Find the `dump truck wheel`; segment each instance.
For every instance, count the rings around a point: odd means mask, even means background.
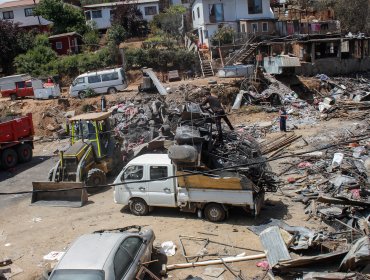
[[[17,164],[18,160],[18,157],[16,152],[14,149],[8,148],[10,149],[6,149],[2,152],[1,159],[1,164],[3,168],[8,169],[13,167]]]
[[[222,205],[215,203],[210,203],[205,207],[204,212],[206,219],[212,222],[220,222],[224,220],[226,216],[226,212]]]
[[[28,162],[32,160],[33,153],[32,152],[32,147],[28,144],[22,144],[17,148],[17,152],[18,158],[20,162]]]
[[[98,186],[105,185],[106,183],[106,177],[105,173],[101,170],[96,168],[89,170],[86,180],[86,185],[89,186]]]
[[[12,94],[11,96],[10,94],[10,98],[13,102],[14,101],[17,99],[17,95],[16,94]]]
[[[149,207],[146,202],[142,199],[138,198],[134,198],[129,202],[129,206],[130,210],[134,215],[138,216],[142,216],[147,215],[149,211]]]

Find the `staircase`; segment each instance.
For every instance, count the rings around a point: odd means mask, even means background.
[[[257,43],[255,42],[256,38],[255,34],[248,39],[248,40],[243,46],[243,47],[236,52],[230,59],[226,61],[225,66],[229,66],[237,63],[241,63],[251,56],[261,43]]]
[[[205,55],[210,53],[208,51],[206,52],[202,50],[199,50],[198,53],[203,78],[204,77],[209,77],[214,76],[214,73],[211,61],[212,60]]]

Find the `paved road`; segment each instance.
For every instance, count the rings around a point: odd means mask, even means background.
[[[56,162],[57,158],[48,156],[35,156],[31,162],[17,165],[13,170],[8,171],[0,170],[0,192],[12,192],[25,191],[32,190],[32,181],[46,181],[50,169]],[[0,196],[0,209],[15,202],[23,198],[30,198],[31,196],[29,193],[24,195],[12,195]]]

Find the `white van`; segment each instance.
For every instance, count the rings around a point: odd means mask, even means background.
[[[113,69],[105,70],[93,72],[88,72],[80,75],[75,79],[70,87],[69,92],[71,97],[75,97],[84,98],[87,90],[91,89],[99,94],[106,93],[110,94],[113,93],[117,93],[117,91],[121,91],[127,87],[127,84],[125,78],[125,74],[123,68],[115,68]]]

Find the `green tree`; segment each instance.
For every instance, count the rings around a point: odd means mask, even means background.
[[[127,5],[117,5],[114,11],[113,18],[113,25],[119,25],[123,27],[126,32],[126,35],[128,38],[133,37],[139,37],[146,36],[147,32],[147,22],[143,18],[142,12],[138,8],[134,2]]]
[[[346,0],[337,0],[334,6],[334,9],[336,17],[341,22],[341,26],[342,30],[354,32],[365,32],[369,20],[368,16],[369,6],[369,0],[352,0],[350,3]]]
[[[173,37],[177,38],[181,35],[184,30],[182,30],[183,28],[183,16],[184,16],[186,12],[186,8],[180,5],[174,5],[165,10],[163,13],[160,13],[153,18],[152,25],[155,28],[153,29],[158,28],[162,30],[169,35]]]
[[[87,31],[87,27],[85,23],[85,19],[82,10],[69,4],[63,3],[63,0],[41,0],[35,9],[34,13],[52,22],[53,22],[52,30],[54,34],[58,34],[62,33],[75,31],[81,34],[85,33]]]
[[[19,28],[18,24],[14,24],[8,21],[0,20],[0,68],[2,68],[4,73],[11,74],[13,70],[13,61],[16,56],[27,51],[27,50],[33,46],[33,42],[36,31],[26,32],[23,29]]]
[[[28,73],[34,76],[49,75],[56,73],[50,73],[46,70],[46,66],[57,58],[57,55],[51,48],[48,41],[48,37],[45,35],[37,35],[35,39],[35,46],[24,54],[19,55],[15,58],[14,63],[18,73]]]
[[[90,30],[86,32],[83,36],[84,48],[88,51],[92,51],[98,49],[100,40],[98,31],[95,29],[90,29]]]
[[[108,31],[108,39],[118,45],[122,42],[123,42],[127,35],[127,33],[123,26],[118,24],[114,24]]]

